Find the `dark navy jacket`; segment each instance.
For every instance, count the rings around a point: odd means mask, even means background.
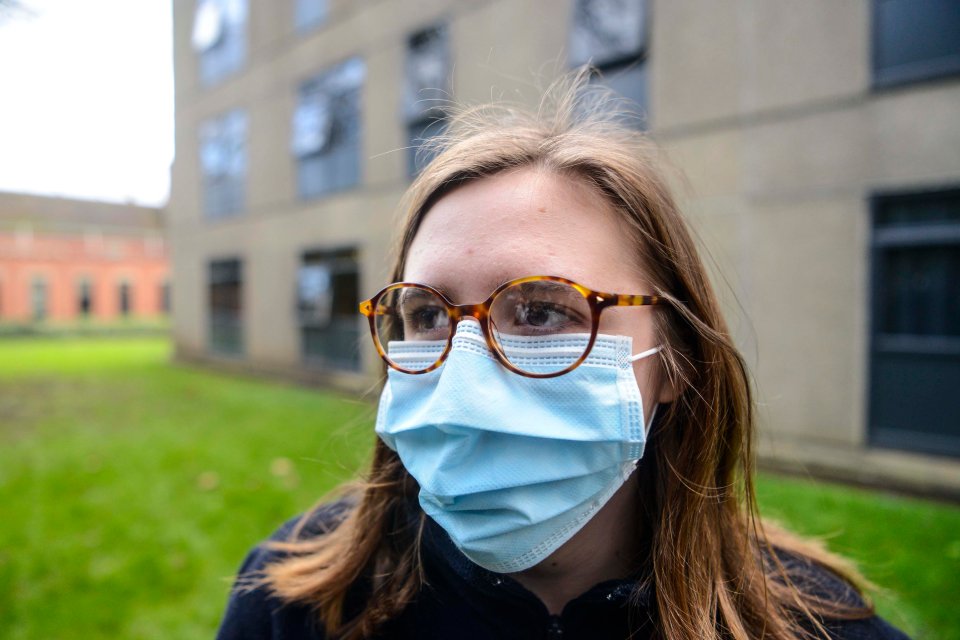
[[[510,577],[490,572],[474,564],[459,552],[442,529],[428,518],[423,541],[422,557],[428,583],[416,601],[382,631],[380,637],[389,639],[520,640],[540,639],[597,640],[630,638],[637,640],[654,637],[654,626],[647,612],[651,604],[649,594],[635,593],[636,582],[629,580],[618,580],[601,583],[567,604],[559,616],[551,615],[539,599]],[[325,635],[308,606],[281,603],[261,588],[250,592],[233,591],[217,640],[324,640]],[[826,623],[833,640],[902,640],[907,637],[877,616],[862,620]],[[832,573],[809,564],[803,564],[819,593],[840,601],[860,602],[856,593]],[[277,552],[258,546],[251,551],[240,569],[240,575],[256,571],[279,558]],[[328,526],[323,520],[333,518],[343,507],[335,505],[319,512],[318,524],[307,528],[306,535],[314,534]],[[271,537],[275,540],[287,540],[295,521],[290,521]],[[633,611],[628,618],[628,599],[633,603]]]

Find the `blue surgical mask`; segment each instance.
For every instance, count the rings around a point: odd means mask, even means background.
[[[643,452],[647,425],[632,362],[659,351],[659,347],[631,356],[631,337],[599,335],[587,359],[571,372],[555,378],[535,379],[513,374],[493,359],[476,321],[460,322],[448,358],[441,368],[423,375],[410,375],[390,369],[378,410],[376,431],[386,445],[397,452],[406,469],[420,485],[419,501],[425,512],[439,524],[468,559],[493,572],[508,573],[524,570],[542,561],[579,531],[627,480]],[[573,334],[525,339],[531,358],[549,358],[584,347],[590,335]],[[436,360],[446,342],[390,345],[391,358],[403,366],[405,360]]]

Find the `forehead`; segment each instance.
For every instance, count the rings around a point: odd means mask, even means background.
[[[529,275],[553,275],[566,277],[592,288],[610,291],[639,291],[643,284],[637,267],[637,247],[621,216],[605,198],[579,178],[543,169],[523,168],[497,174],[468,183],[443,196],[427,213],[408,252],[403,280],[425,283],[442,289],[461,302],[479,301],[486,298],[495,287],[508,280]]]

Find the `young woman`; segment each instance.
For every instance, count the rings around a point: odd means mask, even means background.
[[[624,125],[609,96],[588,89],[582,75],[554,86],[538,113],[510,107],[478,107],[453,116],[439,154],[408,189],[392,283],[361,305],[388,371],[375,425],[378,437],[368,480],[282,529],[247,557],[220,630],[220,638],[683,638],[903,638],[861,598],[856,573],[843,561],[758,519],[751,481],[754,414],[746,366],[732,342],[689,230],[658,167],[657,151],[642,134]]]

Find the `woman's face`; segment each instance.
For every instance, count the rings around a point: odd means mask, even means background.
[[[403,279],[439,288],[456,304],[477,303],[487,299],[496,287],[506,281],[529,275],[552,275],[568,278],[589,288],[613,293],[646,294],[654,293],[637,264],[637,249],[622,219],[602,196],[579,180],[549,171],[526,167],[470,182],[439,199],[426,215],[408,253]],[[632,336],[634,354],[657,345],[651,307],[614,307],[602,312],[599,333]],[[668,400],[657,386],[657,358],[644,358],[633,364],[648,417],[655,402]]]

